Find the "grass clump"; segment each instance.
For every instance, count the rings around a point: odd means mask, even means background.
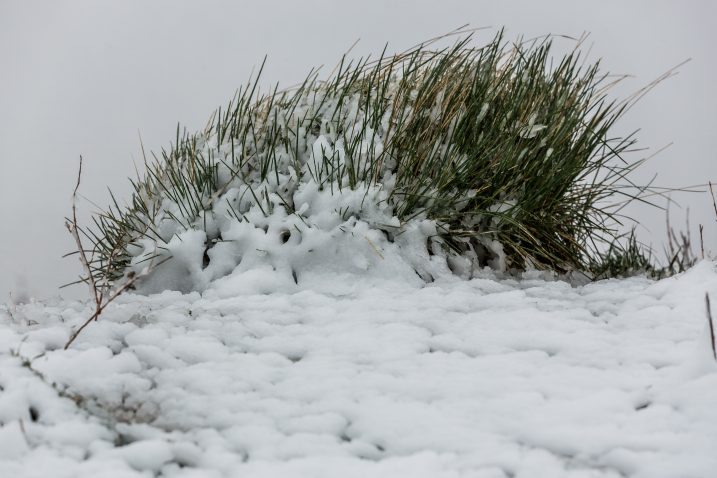
[[[235,221],[247,221],[250,209],[269,217],[277,209],[302,217],[293,195],[302,183],[312,182],[334,194],[376,186],[385,192],[384,200],[401,225],[373,225],[394,238],[413,219],[428,219],[436,222],[437,240],[447,255],[465,257],[478,267],[488,265],[502,270],[551,269],[560,272],[578,270],[613,276],[621,267],[619,258],[595,262],[603,249],[617,239],[618,207],[606,206],[606,200],[626,197],[627,176],[636,166],[621,157],[634,143],[633,137],[611,138],[610,129],[630,104],[608,99],[607,92],[615,80],[599,70],[599,64],[584,65],[578,49],[556,60],[551,55],[551,38],[519,43],[505,42],[502,31],[483,47],[474,47],[469,34],[447,48],[433,50],[429,41],[401,54],[351,61],[344,57],[332,75],[322,81],[314,70],[298,88],[258,93],[258,76],[241,89],[227,107],[216,111],[205,130],[196,134],[177,133],[173,146],[146,160],[147,177],[133,181],[134,192],[127,208],[115,203],[94,217],[94,227],[82,231],[92,242],[91,275],[109,286],[124,277],[129,266],[161,256],[164,245],[175,235],[190,229],[207,230],[207,249],[222,236],[206,223],[221,213]],[[345,216],[360,216],[362,212],[348,209]],[[147,253],[147,242],[155,244],[154,254]]]
[[[667,272],[662,269],[655,267],[650,251],[637,241],[634,228],[628,235],[618,237],[608,245],[607,250],[597,255],[592,261],[590,269],[595,279],[600,279],[618,277],[628,277],[641,274],[645,274],[657,278],[661,277]]]

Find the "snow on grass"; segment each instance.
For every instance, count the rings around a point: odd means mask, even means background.
[[[205,130],[192,134],[178,130],[170,148],[145,156],[145,176],[132,181],[134,193],[123,206],[113,195],[111,207],[93,215],[90,227],[72,224],[86,271],[81,280],[94,282],[101,292],[134,281],[142,292],[204,291],[211,282],[238,269],[246,271],[268,264],[296,283],[305,269],[334,263],[334,256],[354,255],[353,237],[378,248],[398,246],[395,256],[405,258],[425,282],[437,277],[423,255],[437,255],[456,275],[472,279],[485,265],[502,272],[537,269],[587,273],[593,277],[613,277],[654,270],[642,247],[625,240],[618,231],[633,221],[619,214],[626,202],[665,194],[648,186],[638,186],[628,177],[643,161],[627,161],[636,139],[631,134],[624,138],[611,132],[613,125],[647,89],[620,102],[607,94],[618,79],[600,70],[599,62],[586,64],[577,44],[569,55],[552,56],[552,37],[506,42],[501,31],[483,47],[474,45],[470,31],[458,29],[442,39],[456,38],[451,47],[438,48],[441,38],[432,39],[402,53],[355,60],[344,57],[326,78],[314,69],[299,87],[260,92],[258,75],[241,88],[227,106],[216,111]],[[357,256],[351,268],[372,269],[371,261]]]
[[[342,275],[329,271],[287,288],[270,267],[239,271],[208,285],[203,294],[168,292],[147,296],[126,294],[110,305],[98,321],[87,328],[69,351],[61,349],[71,332],[90,314],[89,304],[54,302],[0,307],[0,477],[214,477],[237,476],[266,477],[545,477],[711,477],[717,469],[717,367],[710,353],[704,306],[704,292],[717,296],[717,263],[704,261],[687,273],[657,282],[642,278],[604,281],[577,287],[528,272],[519,280],[490,276],[464,281],[447,274],[433,283],[400,282],[384,275]]]

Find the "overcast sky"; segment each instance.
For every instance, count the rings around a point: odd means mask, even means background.
[[[355,54],[379,53],[387,41],[395,52],[469,22],[473,26],[506,27],[508,37],[590,33],[591,57],[602,58],[605,70],[635,75],[615,93],[629,94],[689,57],[693,60],[634,107],[617,127],[622,134],[640,128],[640,144],[654,151],[669,143],[675,144],[642,167],[636,179],[645,181],[657,173],[659,185],[678,187],[717,181],[717,160],[714,145],[717,122],[715,46],[717,42],[717,8],[714,1],[452,1],[215,1],[187,2],[175,0],[61,1],[0,0],[0,302],[5,300],[11,290],[22,289],[39,298],[58,294],[57,285],[74,280],[80,271],[75,258],[63,259],[59,256],[75,247],[62,224],[68,212],[80,153],[86,158],[81,194],[104,207],[109,202],[108,187],[120,198],[127,198],[134,160],[140,162],[139,133],[147,150],[169,145],[178,122],[192,131],[203,127],[211,112],[228,100],[267,53],[264,81],[291,85],[304,78],[311,66],[332,65],[359,38]],[[707,194],[673,195],[685,207],[689,206],[694,231],[698,223],[706,224],[705,247],[717,251],[717,229],[711,203]],[[643,240],[659,247],[665,236],[665,212],[635,207],[630,212],[646,226],[640,233]],[[673,208],[671,216],[675,226],[684,225],[685,211]],[[86,291],[72,287],[61,292],[64,297],[81,297]],[[94,207],[85,201],[80,204],[83,220]],[[478,35],[476,42],[487,41],[495,30]]]

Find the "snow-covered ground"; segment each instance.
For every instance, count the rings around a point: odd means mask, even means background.
[[[328,272],[303,285],[290,288],[265,268],[237,272],[211,284],[202,294],[170,292],[147,296],[124,294],[66,350],[61,349],[72,331],[92,313],[89,304],[52,302],[0,307],[0,477],[366,477],[582,477],[717,477],[717,367],[710,348],[704,297],[708,291],[717,303],[717,263],[704,261],[683,275],[657,282],[642,278],[603,281],[578,287],[527,273],[520,281],[489,276],[468,281],[446,276],[426,285]]]

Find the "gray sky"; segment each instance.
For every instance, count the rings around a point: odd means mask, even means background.
[[[75,259],[59,258],[74,247],[62,224],[68,213],[80,153],[86,160],[81,193],[103,207],[109,202],[108,187],[124,200],[130,191],[127,177],[134,174],[133,159],[140,163],[139,131],[148,150],[168,145],[178,122],[192,131],[203,127],[213,109],[225,104],[267,53],[264,82],[290,85],[303,79],[310,67],[323,64],[331,67],[359,37],[355,54],[379,53],[386,41],[395,52],[469,22],[473,26],[506,27],[508,38],[537,36],[550,33],[577,36],[589,31],[592,58],[603,57],[605,70],[636,76],[614,92],[618,95],[631,93],[688,57],[693,60],[634,107],[618,126],[618,134],[641,128],[639,144],[654,151],[669,143],[675,144],[642,167],[635,178],[644,181],[656,174],[660,185],[677,187],[717,180],[717,160],[713,142],[717,128],[717,97],[713,87],[717,72],[712,49],[717,43],[717,8],[713,1],[540,1],[320,1],[179,1],[175,0],[65,1],[0,0],[0,302],[14,289],[25,289],[36,298],[58,294],[57,285],[74,280],[80,271]],[[708,195],[672,195],[689,210],[694,235],[698,223],[705,224],[705,247],[717,252],[717,226]],[[638,207],[628,211],[647,227],[640,232],[642,240],[660,246],[665,236],[665,212]],[[673,207],[670,220],[677,226],[683,226],[686,212]],[[84,297],[85,290],[73,287],[60,293],[67,297]],[[80,205],[84,219],[94,206],[84,201]],[[477,39],[487,41],[494,32],[488,31]]]

